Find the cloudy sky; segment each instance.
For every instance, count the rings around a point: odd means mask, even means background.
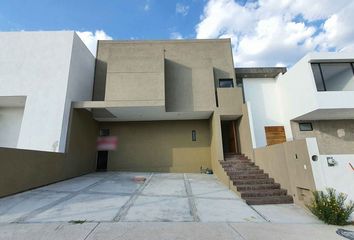
[[[354,29],[352,25],[354,21],[354,0],[231,0],[84,0],[0,0],[0,31],[65,30],[75,30],[94,53],[97,39],[135,39],[139,40],[152,39],[231,38],[236,66],[290,66],[310,51],[354,51]]]

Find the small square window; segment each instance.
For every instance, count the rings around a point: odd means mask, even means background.
[[[110,134],[110,130],[108,129],[100,129],[99,134],[99,136],[109,136]]]
[[[300,131],[313,131],[313,128],[312,123],[299,123],[299,127]]]
[[[233,83],[233,79],[219,79],[219,88],[232,88],[234,87]]]

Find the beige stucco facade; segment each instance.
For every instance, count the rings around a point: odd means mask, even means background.
[[[305,121],[312,123],[313,131],[300,131],[298,122],[292,121],[291,126],[294,138],[295,139],[303,139],[313,137],[317,138],[318,147],[321,154],[354,154],[354,120],[319,120],[315,121]]]
[[[305,207],[310,201],[312,197],[312,191],[316,190],[315,182],[311,165],[310,158],[306,142],[306,140],[297,140],[274,145],[266,147],[260,148],[254,150],[254,157],[256,164],[273,178],[274,178],[276,182],[280,183],[283,188],[287,190],[289,194],[293,196],[294,202]]]
[[[98,126],[96,121],[92,119],[92,114],[84,109],[77,109],[72,111],[71,116],[70,124],[68,132],[68,141],[66,153],[59,153],[39,151],[8,148],[0,148],[0,156],[1,160],[0,173],[0,197],[23,191],[66,179],[75,177],[95,171],[96,165],[96,139],[98,132]]]
[[[179,121],[153,121],[147,122],[143,121],[139,122],[104,122],[100,123],[100,128],[110,129],[110,134],[118,137],[118,146],[116,150],[109,152],[108,165],[108,170],[117,171],[117,170],[130,171],[178,172],[200,172],[200,169],[211,168],[210,155],[210,133],[208,120],[183,120]],[[192,130],[196,131],[196,141],[192,141]]]

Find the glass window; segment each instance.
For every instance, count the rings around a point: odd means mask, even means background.
[[[300,131],[311,131],[313,130],[312,123],[299,123],[299,127]]]
[[[317,91],[324,91],[326,90],[324,85],[324,81],[323,83],[320,67],[320,64],[316,64],[318,63],[314,64],[311,64],[312,69],[314,76],[315,81],[317,89]]]
[[[316,85],[318,91],[354,91],[354,70],[353,63],[312,63],[311,65]]]
[[[234,87],[233,83],[233,79],[219,79],[219,88],[232,88]]]
[[[321,68],[325,85],[327,91],[353,91],[354,89],[354,78],[353,71],[352,67],[350,63],[321,63]]]

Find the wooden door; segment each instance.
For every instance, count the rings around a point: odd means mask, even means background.
[[[237,136],[237,131],[235,121],[231,121],[230,123],[229,134],[229,149],[231,153],[235,153],[235,154],[239,153],[238,149]]]
[[[267,146],[281,143],[286,142],[286,137],[285,133],[284,126],[266,126],[265,129],[265,131],[267,143]]]

